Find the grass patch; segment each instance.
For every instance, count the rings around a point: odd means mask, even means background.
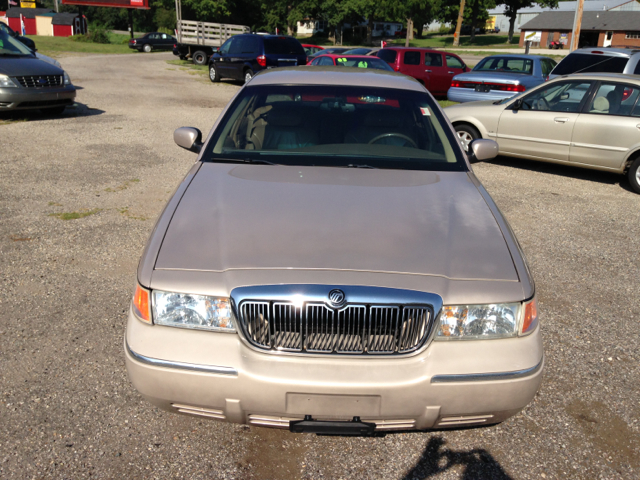
[[[443,108],[445,108],[449,106],[456,105],[459,103],[447,100],[438,100],[439,105]]]
[[[507,43],[508,39],[508,35],[476,35],[473,43],[470,42],[470,36],[461,36],[459,47],[470,48],[480,48],[490,46],[494,48],[519,48],[518,42],[511,44]],[[409,42],[411,47],[436,48],[451,48],[453,45],[453,35],[446,35],[430,34],[421,39],[415,39]],[[391,41],[390,44],[404,46],[406,40],[402,38]]]
[[[125,208],[121,208],[117,209],[119,213],[129,218],[143,221],[148,220],[148,217],[132,215],[129,211],[129,207],[123,207]]]
[[[32,39],[36,44],[38,52],[46,55],[64,53],[86,53],[109,54],[114,54],[137,53],[136,51],[129,48],[128,45],[122,43],[123,39],[125,35],[110,34],[110,39],[115,43],[105,44],[75,41],[68,37],[38,36],[31,35],[27,36]]]
[[[178,70],[186,72],[190,75],[208,77],[208,65],[194,65],[191,61],[183,60],[167,60],[166,62],[171,65],[175,65],[179,67]],[[167,70],[177,70],[174,68],[167,68]]]
[[[96,208],[96,209],[77,211],[79,212],[72,212],[52,213],[48,215],[58,218],[62,220],[71,220],[78,219],[90,216],[96,214],[102,210]]]
[[[136,178],[129,180],[118,186],[113,188],[109,187],[104,190],[106,192],[112,193],[114,192],[118,192],[124,190],[126,190],[131,184],[132,183],[138,183],[140,180]]]

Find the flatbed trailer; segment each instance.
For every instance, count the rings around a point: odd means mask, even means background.
[[[241,25],[223,24],[208,22],[182,20],[181,5],[181,0],[175,0],[177,20],[176,27],[177,49],[181,59],[192,59],[193,63],[200,65],[206,65],[211,55],[229,38],[234,35],[246,33],[250,33],[250,27]]]

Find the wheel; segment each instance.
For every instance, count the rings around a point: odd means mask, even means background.
[[[548,47],[549,49],[553,49],[553,45],[551,43]]]
[[[465,152],[469,152],[469,145],[472,141],[477,139],[482,138],[478,130],[471,126],[466,124],[462,124],[454,126],[456,131],[462,147]]]
[[[252,70],[249,69],[245,71],[244,76],[244,82],[245,84],[249,82],[252,78],[254,74]]]
[[[560,44],[560,49],[564,49],[564,44]]]
[[[197,51],[193,53],[192,58],[194,64],[199,65],[206,65],[208,59],[206,53],[203,51]]]
[[[152,49],[151,45],[147,44],[145,44],[142,49],[145,53],[149,53],[153,50]]]
[[[220,81],[220,77],[214,64],[212,62],[209,66],[209,77],[212,83],[213,82],[218,82]]]
[[[640,156],[634,160],[630,167],[627,174],[629,182],[632,188],[636,193],[640,193]]]
[[[42,109],[42,113],[46,114],[47,115],[61,115],[64,111],[66,107],[64,105],[62,106],[54,107],[52,108]]]

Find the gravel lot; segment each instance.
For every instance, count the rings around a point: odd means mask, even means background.
[[[640,382],[638,336],[640,276],[640,196],[632,193],[621,176],[507,159],[475,165],[474,169],[510,221],[526,253],[537,282],[547,362],[544,382],[538,396],[523,412],[499,426],[450,432],[392,434],[375,438],[320,437],[209,421],[161,412],[142,400],[126,378],[122,341],[137,261],[157,215],[196,157],[173,144],[172,131],[186,124],[207,131],[238,87],[229,83],[213,85],[204,77],[167,64],[172,55],[75,56],[60,59],[78,87],[78,106],[57,119],[31,115],[26,122],[0,118],[0,459],[0,478],[186,478],[284,479],[561,478],[640,478]]]

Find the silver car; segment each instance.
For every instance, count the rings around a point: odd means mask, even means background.
[[[198,154],[198,160],[178,188],[158,220],[141,259],[124,342],[127,369],[132,383],[147,400],[165,410],[225,421],[306,432],[367,435],[380,430],[436,429],[495,424],[513,415],[530,403],[542,380],[543,355],[534,284],[517,241],[503,216],[473,173],[453,129],[435,100],[419,82],[398,73],[345,67],[302,67],[267,70],[248,82],[225,109],[204,142],[198,129],[182,127],[173,134],[177,144]],[[492,140],[478,140],[470,146],[476,158],[492,158],[498,151]]]
[[[555,61],[549,58],[536,55],[495,55],[484,58],[469,72],[459,74],[453,77],[447,96],[448,100],[462,103],[475,101],[498,100],[516,95],[537,86],[546,81],[550,73],[556,65]]]
[[[471,141],[482,138],[495,139],[498,143],[502,155],[564,164],[626,174],[633,191],[640,192],[640,77],[621,74],[580,74],[553,80],[517,97],[494,102],[479,102],[449,107],[445,111],[457,131],[463,147],[467,148]]]
[[[29,110],[38,109],[50,114],[59,114],[63,112],[66,106],[72,104],[76,95],[76,90],[66,72],[57,66],[37,58],[33,52],[17,40],[0,30],[0,111]]]

